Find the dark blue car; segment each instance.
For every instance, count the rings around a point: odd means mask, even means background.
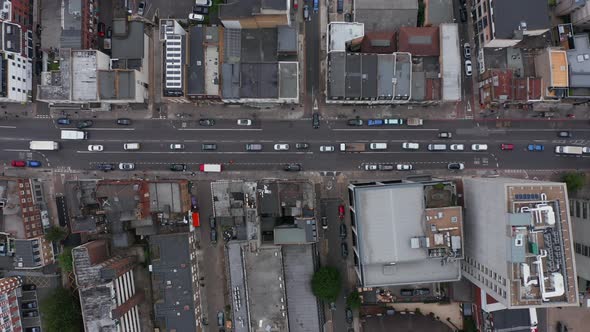
[[[540,144],[529,144],[528,147],[528,151],[537,152],[545,151],[544,150],[544,146]]]
[[[369,119],[367,123],[368,123],[368,126],[380,126],[384,124],[384,121],[381,119]]]
[[[41,167],[41,165],[42,165],[40,161],[33,160],[29,160],[26,162],[28,167]]]
[[[71,124],[71,120],[67,118],[58,118],[57,120],[57,124],[62,125],[69,125]]]

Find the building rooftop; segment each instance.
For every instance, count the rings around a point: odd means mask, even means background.
[[[19,25],[9,22],[2,22],[2,49],[9,52],[19,53],[20,54],[22,50],[21,48],[22,40],[22,35],[23,33],[21,28]]]
[[[219,18],[223,20],[224,19],[235,18],[233,19],[251,17],[258,14],[279,11],[286,11],[288,7],[287,0],[242,0],[238,1],[229,1],[219,7]]]
[[[303,244],[317,242],[317,227],[315,218],[306,219],[300,218],[296,218],[293,225],[282,225],[274,228],[274,244],[278,245],[293,244]]]
[[[424,26],[437,26],[442,23],[453,23],[454,18],[453,11],[453,0],[428,0],[427,5],[425,9],[425,19]]]
[[[558,50],[550,49],[550,62],[551,82],[548,82],[549,85],[553,87],[560,87],[565,88],[569,86],[568,67],[568,52],[562,50]],[[587,35],[584,43],[588,45]],[[590,62],[584,62],[586,65],[590,66]],[[577,63],[577,56],[574,57]],[[575,55],[574,51],[571,55]],[[589,73],[590,73],[590,69],[587,69]],[[587,51],[590,48],[586,48]]]
[[[204,58],[205,54],[204,49],[205,48],[204,43],[205,27],[198,25],[192,25],[189,30],[189,55],[187,61],[187,69],[186,73],[187,77],[187,95],[200,95],[205,93],[205,63]]]
[[[105,71],[97,71],[98,77],[98,93],[101,100],[122,100],[135,99],[135,71],[131,70],[107,70]]]
[[[64,0],[62,4],[62,10],[63,16],[62,21],[63,27],[61,31],[60,42],[59,48],[82,49],[82,23],[81,19],[82,15],[82,0]]]
[[[144,44],[145,40],[144,33],[145,24],[141,21],[132,21],[127,23],[128,25],[127,34],[124,36],[120,36],[113,34],[112,41],[112,58],[117,59],[142,59],[144,56]]]
[[[292,26],[277,26],[277,45],[278,43],[277,49],[279,53],[297,53],[298,49],[297,48],[297,29]]]
[[[453,23],[454,24],[442,24],[439,26],[440,30],[440,52],[444,55],[441,61],[440,72],[442,79],[442,100],[447,101],[457,101],[461,99],[461,84],[462,60],[459,50],[459,42],[458,25]]]
[[[279,73],[279,86],[278,97],[285,99],[293,99],[298,98],[299,92],[299,86],[298,81],[299,79],[298,62],[278,62]]]
[[[356,22],[364,23],[366,31],[370,32],[389,31],[395,31],[404,26],[409,26],[413,27],[417,25],[418,7],[418,0],[399,0],[395,1],[387,0],[356,0],[354,4],[354,10],[353,15]]]
[[[164,327],[169,331],[196,331],[196,321],[194,293],[194,286],[198,281],[194,282],[190,264],[191,256],[195,243],[190,233],[177,233],[173,234],[155,235],[149,238],[151,257],[152,287],[154,307],[154,315],[157,326]]]
[[[358,246],[359,263],[357,271],[364,287],[372,287],[448,281],[460,280],[460,260],[462,256],[462,209],[457,206],[447,206],[455,186],[447,182],[442,190],[420,183],[401,183],[396,184],[362,186],[354,188],[354,215]],[[433,200],[436,194],[447,201]]]
[[[576,87],[590,87],[590,51],[589,34],[579,34],[574,36],[574,46],[575,48],[567,50],[567,64],[569,67],[569,86]],[[563,65],[563,60],[559,58],[557,54],[551,57],[551,60],[556,60],[558,64]],[[551,71],[555,73],[555,70]]]
[[[242,245],[244,244],[237,241],[230,241],[227,246],[228,269],[231,288],[234,292],[233,315],[234,323],[233,325],[235,332],[248,332],[249,321],[248,308],[249,303],[245,301],[247,292],[246,288],[244,270],[244,262],[242,258]]]
[[[412,54],[412,56],[439,56],[440,52],[439,37],[439,29],[436,27],[403,27],[399,29],[398,36],[398,52],[407,52]]]
[[[547,3],[540,3],[536,0],[521,0],[517,1],[509,0],[494,0],[492,4],[494,14],[494,23],[492,26],[495,38],[504,39],[510,39],[514,38],[514,32],[523,28],[530,31],[539,30],[546,30],[551,28],[549,7]]]
[[[362,40],[361,45],[361,52],[364,53],[389,54],[393,53],[397,51],[396,36],[395,32],[374,32],[365,34]]]

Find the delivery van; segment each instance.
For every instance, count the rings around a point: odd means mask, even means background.
[[[61,139],[68,140],[83,140],[88,138],[88,133],[84,131],[78,130],[61,130]]]
[[[387,147],[387,143],[370,143],[369,148],[372,150],[386,150],[388,146]]]
[[[125,143],[124,146],[124,150],[139,150],[140,148],[140,143]]]
[[[222,168],[222,165],[220,164],[201,164],[199,168],[201,172],[217,172],[215,173],[221,172]]]

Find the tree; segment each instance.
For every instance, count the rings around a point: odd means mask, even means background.
[[[40,308],[42,315],[44,331],[51,332],[77,332],[83,330],[82,325],[82,318],[78,299],[68,290],[60,287],[53,290],[49,296],[48,295],[41,304]]]
[[[45,236],[46,240],[53,242],[60,241],[64,240],[67,236],[67,232],[64,228],[57,226],[51,226],[50,228],[45,231]]]
[[[337,298],[340,292],[341,286],[341,279],[339,271],[333,267],[322,267],[316,272],[314,274],[312,278],[312,293],[319,298],[330,302],[334,302]]]
[[[57,258],[59,265],[63,272],[72,272],[73,270],[72,249],[74,248],[70,247],[65,247],[62,252]]]
[[[347,306],[351,308],[352,309],[356,309],[360,308],[361,304],[361,302],[360,293],[356,291],[353,291],[348,295],[347,300]]]
[[[568,191],[568,192],[573,193],[577,191],[582,188],[585,184],[585,174],[583,173],[569,172],[564,174],[563,173],[562,180],[566,183]]]

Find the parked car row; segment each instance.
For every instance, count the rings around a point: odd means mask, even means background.
[[[14,167],[41,167],[42,165],[43,164],[39,161],[35,160],[12,160],[11,162],[11,166]]]
[[[404,119],[398,118],[388,118],[384,119],[368,119],[366,122],[368,126],[372,126],[393,125],[402,125],[406,123]],[[347,125],[352,126],[363,126],[365,123],[365,121],[359,117],[355,117],[357,118],[350,119],[347,121]]]
[[[401,163],[393,165],[394,164],[374,164],[368,163],[370,164],[364,164],[364,170],[369,171],[391,171],[395,170],[400,171],[409,171],[414,170],[414,165],[407,163]],[[463,170],[465,167],[464,163],[449,163],[446,167],[450,170]]]
[[[129,162],[122,162],[117,164],[111,163],[101,163],[96,166],[97,170],[101,170],[106,172],[115,170],[130,171],[134,170],[136,167],[135,163]],[[199,172],[209,172],[218,173],[222,171],[222,164],[199,164]],[[187,171],[188,168],[186,164],[177,163],[169,164],[169,168],[171,171],[175,171],[182,172]]]
[[[76,123],[76,127],[79,129],[85,129],[93,126],[94,124],[93,120],[81,120]],[[66,117],[62,117],[57,119],[56,122],[58,125],[69,125],[73,124],[71,119]],[[116,120],[116,124],[119,125],[130,125],[132,124],[132,120],[127,118],[120,118]]]

